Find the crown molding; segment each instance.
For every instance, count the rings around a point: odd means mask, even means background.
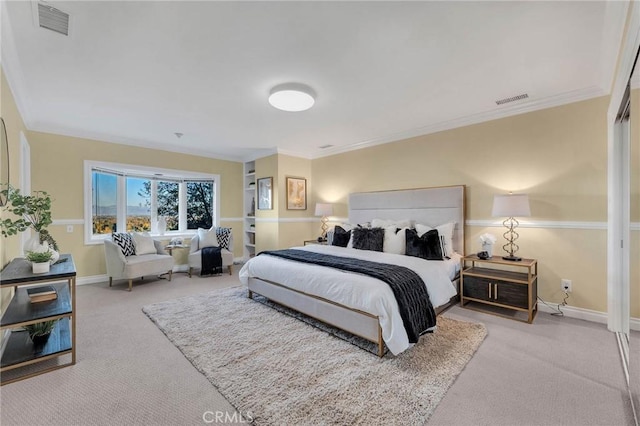
[[[130,138],[124,138],[98,132],[94,132],[81,130],[71,130],[53,125],[49,125],[36,123],[28,128],[30,131],[54,134],[63,136],[93,140],[97,142],[102,142],[165,151],[183,154],[198,156],[207,158],[237,162],[242,162],[242,157],[238,156],[231,156],[218,153],[214,151],[185,147],[167,143],[162,143]]]
[[[315,159],[366,148],[410,138],[444,131],[512,116],[573,103],[603,96],[609,93],[597,85],[585,88],[568,92],[559,95],[547,97],[542,99],[525,101],[521,103],[459,118],[429,125],[411,130],[400,132],[384,137],[332,149],[326,149],[322,153],[316,152],[311,159]]]

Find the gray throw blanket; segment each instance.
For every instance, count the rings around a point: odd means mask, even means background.
[[[311,252],[300,250],[286,249],[288,250],[266,251],[259,253],[301,262],[314,264],[367,275],[385,282],[390,286],[398,303],[400,312],[410,343],[416,343],[421,335],[436,325],[436,315],[429,298],[428,292],[424,283],[418,274],[408,268],[396,265],[388,264]]]
[[[221,247],[206,247],[201,249],[201,260],[202,266],[200,275],[221,274],[222,272],[222,266]]]

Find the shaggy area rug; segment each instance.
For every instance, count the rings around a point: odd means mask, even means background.
[[[426,422],[439,402],[486,336],[485,325],[459,321],[439,316],[437,332],[423,336],[414,347],[397,356],[387,353],[382,359],[315,327],[248,298],[243,287],[234,288],[145,306],[143,310],[195,367],[248,419],[257,424],[299,425],[304,424],[422,424]]]

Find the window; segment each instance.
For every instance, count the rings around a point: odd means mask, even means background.
[[[126,228],[127,232],[137,231],[135,232],[151,231],[151,180],[149,179],[126,177]]]
[[[170,235],[188,234],[199,228],[208,228],[218,223],[219,209],[219,176],[185,171],[154,169],[142,167],[85,161],[85,184],[87,189],[85,204],[85,244],[99,243],[107,236],[116,231],[146,231],[156,235],[158,218],[163,216],[166,221],[166,232]]]
[[[115,175],[96,172],[92,176],[92,199],[92,224],[93,234],[109,234],[117,231],[116,216],[117,180]]]
[[[179,191],[180,185],[176,182],[161,182],[163,181],[157,183],[157,216],[164,216],[167,224],[166,230],[170,231],[177,231],[179,228]]]
[[[187,229],[211,228],[213,215],[211,210],[213,205],[213,184],[210,182],[187,182]]]

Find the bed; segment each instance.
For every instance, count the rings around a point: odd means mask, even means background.
[[[256,293],[283,305],[377,344],[379,356],[384,356],[384,344],[395,356],[411,347],[408,336],[399,313],[396,298],[388,285],[377,279],[332,268],[299,262],[267,255],[260,255],[251,259],[244,265],[239,274],[241,282],[247,286],[249,298]],[[434,227],[449,222],[455,223],[452,239],[454,253],[450,253],[450,259],[439,261],[430,261],[411,256],[323,245],[296,247],[295,251],[323,254],[403,266],[416,272],[425,283],[434,309],[438,314],[457,298],[460,257],[464,252],[464,238],[465,186],[460,186],[361,193],[354,193],[349,195],[349,223],[370,223],[373,219],[384,220],[411,220],[412,224],[422,224]]]

